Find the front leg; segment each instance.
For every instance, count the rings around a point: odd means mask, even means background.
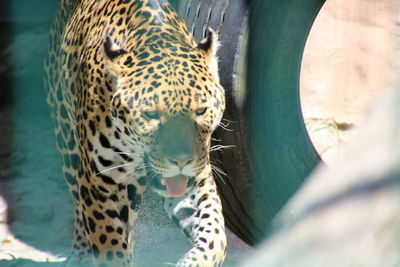
[[[134,240],[132,233],[132,226],[135,222],[137,217],[137,205],[140,200],[145,187],[141,185],[135,181],[129,185],[119,184],[107,185],[107,193],[98,189],[98,187],[94,184],[83,183],[79,184],[80,199],[80,203],[82,211],[82,219],[86,237],[90,245],[94,262],[96,266],[118,267],[127,266],[132,266],[132,248]]]
[[[165,198],[165,208],[172,219],[178,223],[181,228],[193,244],[193,248],[186,253],[179,261],[177,265],[179,267],[197,266],[202,267],[214,267],[221,266],[225,258],[227,242],[226,238],[224,220],[222,210],[221,202],[216,189],[216,185],[211,174],[210,168],[206,168],[206,170],[196,178],[196,182],[193,190],[181,198]]]

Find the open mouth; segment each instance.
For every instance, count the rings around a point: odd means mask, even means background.
[[[186,176],[181,174],[171,177],[163,177],[155,172],[150,166],[148,156],[146,156],[145,159],[147,173],[149,177],[151,177],[149,184],[152,190],[163,196],[168,197],[181,197],[192,188],[195,182],[194,177]]]
[[[183,175],[178,175],[173,177],[163,178],[161,180],[161,184],[165,186],[167,190],[167,195],[170,197],[178,197],[182,196],[186,193],[187,189],[188,177]]]
[[[180,197],[185,195],[194,184],[194,177],[190,177],[182,175],[178,175],[173,177],[155,177],[150,181],[150,185],[154,191],[164,196],[169,197]]]

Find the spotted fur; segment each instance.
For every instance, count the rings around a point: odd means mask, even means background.
[[[211,172],[209,155],[211,134],[219,124],[225,107],[223,90],[219,82],[216,56],[217,36],[209,29],[206,38],[198,44],[194,41],[184,22],[171,8],[165,0],[63,0],[51,35],[50,50],[46,63],[48,99],[56,126],[57,143],[63,160],[65,177],[74,200],[76,217],[73,249],[74,255],[82,256],[88,253],[92,255],[96,266],[133,266],[132,249],[135,240],[132,229],[145,188],[149,187],[165,197],[165,207],[170,217],[177,222],[193,244],[193,248],[182,257],[176,266],[218,266],[225,260],[226,242],[221,204]],[[180,177],[172,188],[169,192],[166,185],[174,177]],[[179,194],[184,184],[185,192]]]

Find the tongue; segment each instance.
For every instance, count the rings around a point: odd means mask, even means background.
[[[187,188],[188,178],[187,176],[179,175],[178,176],[165,178],[163,180],[165,183],[166,188],[167,186],[167,193],[169,197],[178,197],[183,196],[186,192]]]

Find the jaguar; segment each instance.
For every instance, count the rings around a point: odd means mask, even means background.
[[[220,266],[225,258],[227,244],[221,203],[213,177],[209,154],[212,132],[219,126],[225,108],[224,91],[219,81],[217,51],[219,43],[217,34],[211,29],[206,30],[204,39],[197,44],[183,20],[165,0],[62,0],[51,33],[49,52],[45,64],[48,101],[54,122],[58,148],[62,160],[65,179],[73,198],[75,218],[72,257],[83,257],[88,254],[96,266],[133,266],[133,249],[136,238],[134,226],[145,189],[149,188],[162,196],[168,216],[176,222],[192,243],[192,248],[181,257],[176,266]]]

